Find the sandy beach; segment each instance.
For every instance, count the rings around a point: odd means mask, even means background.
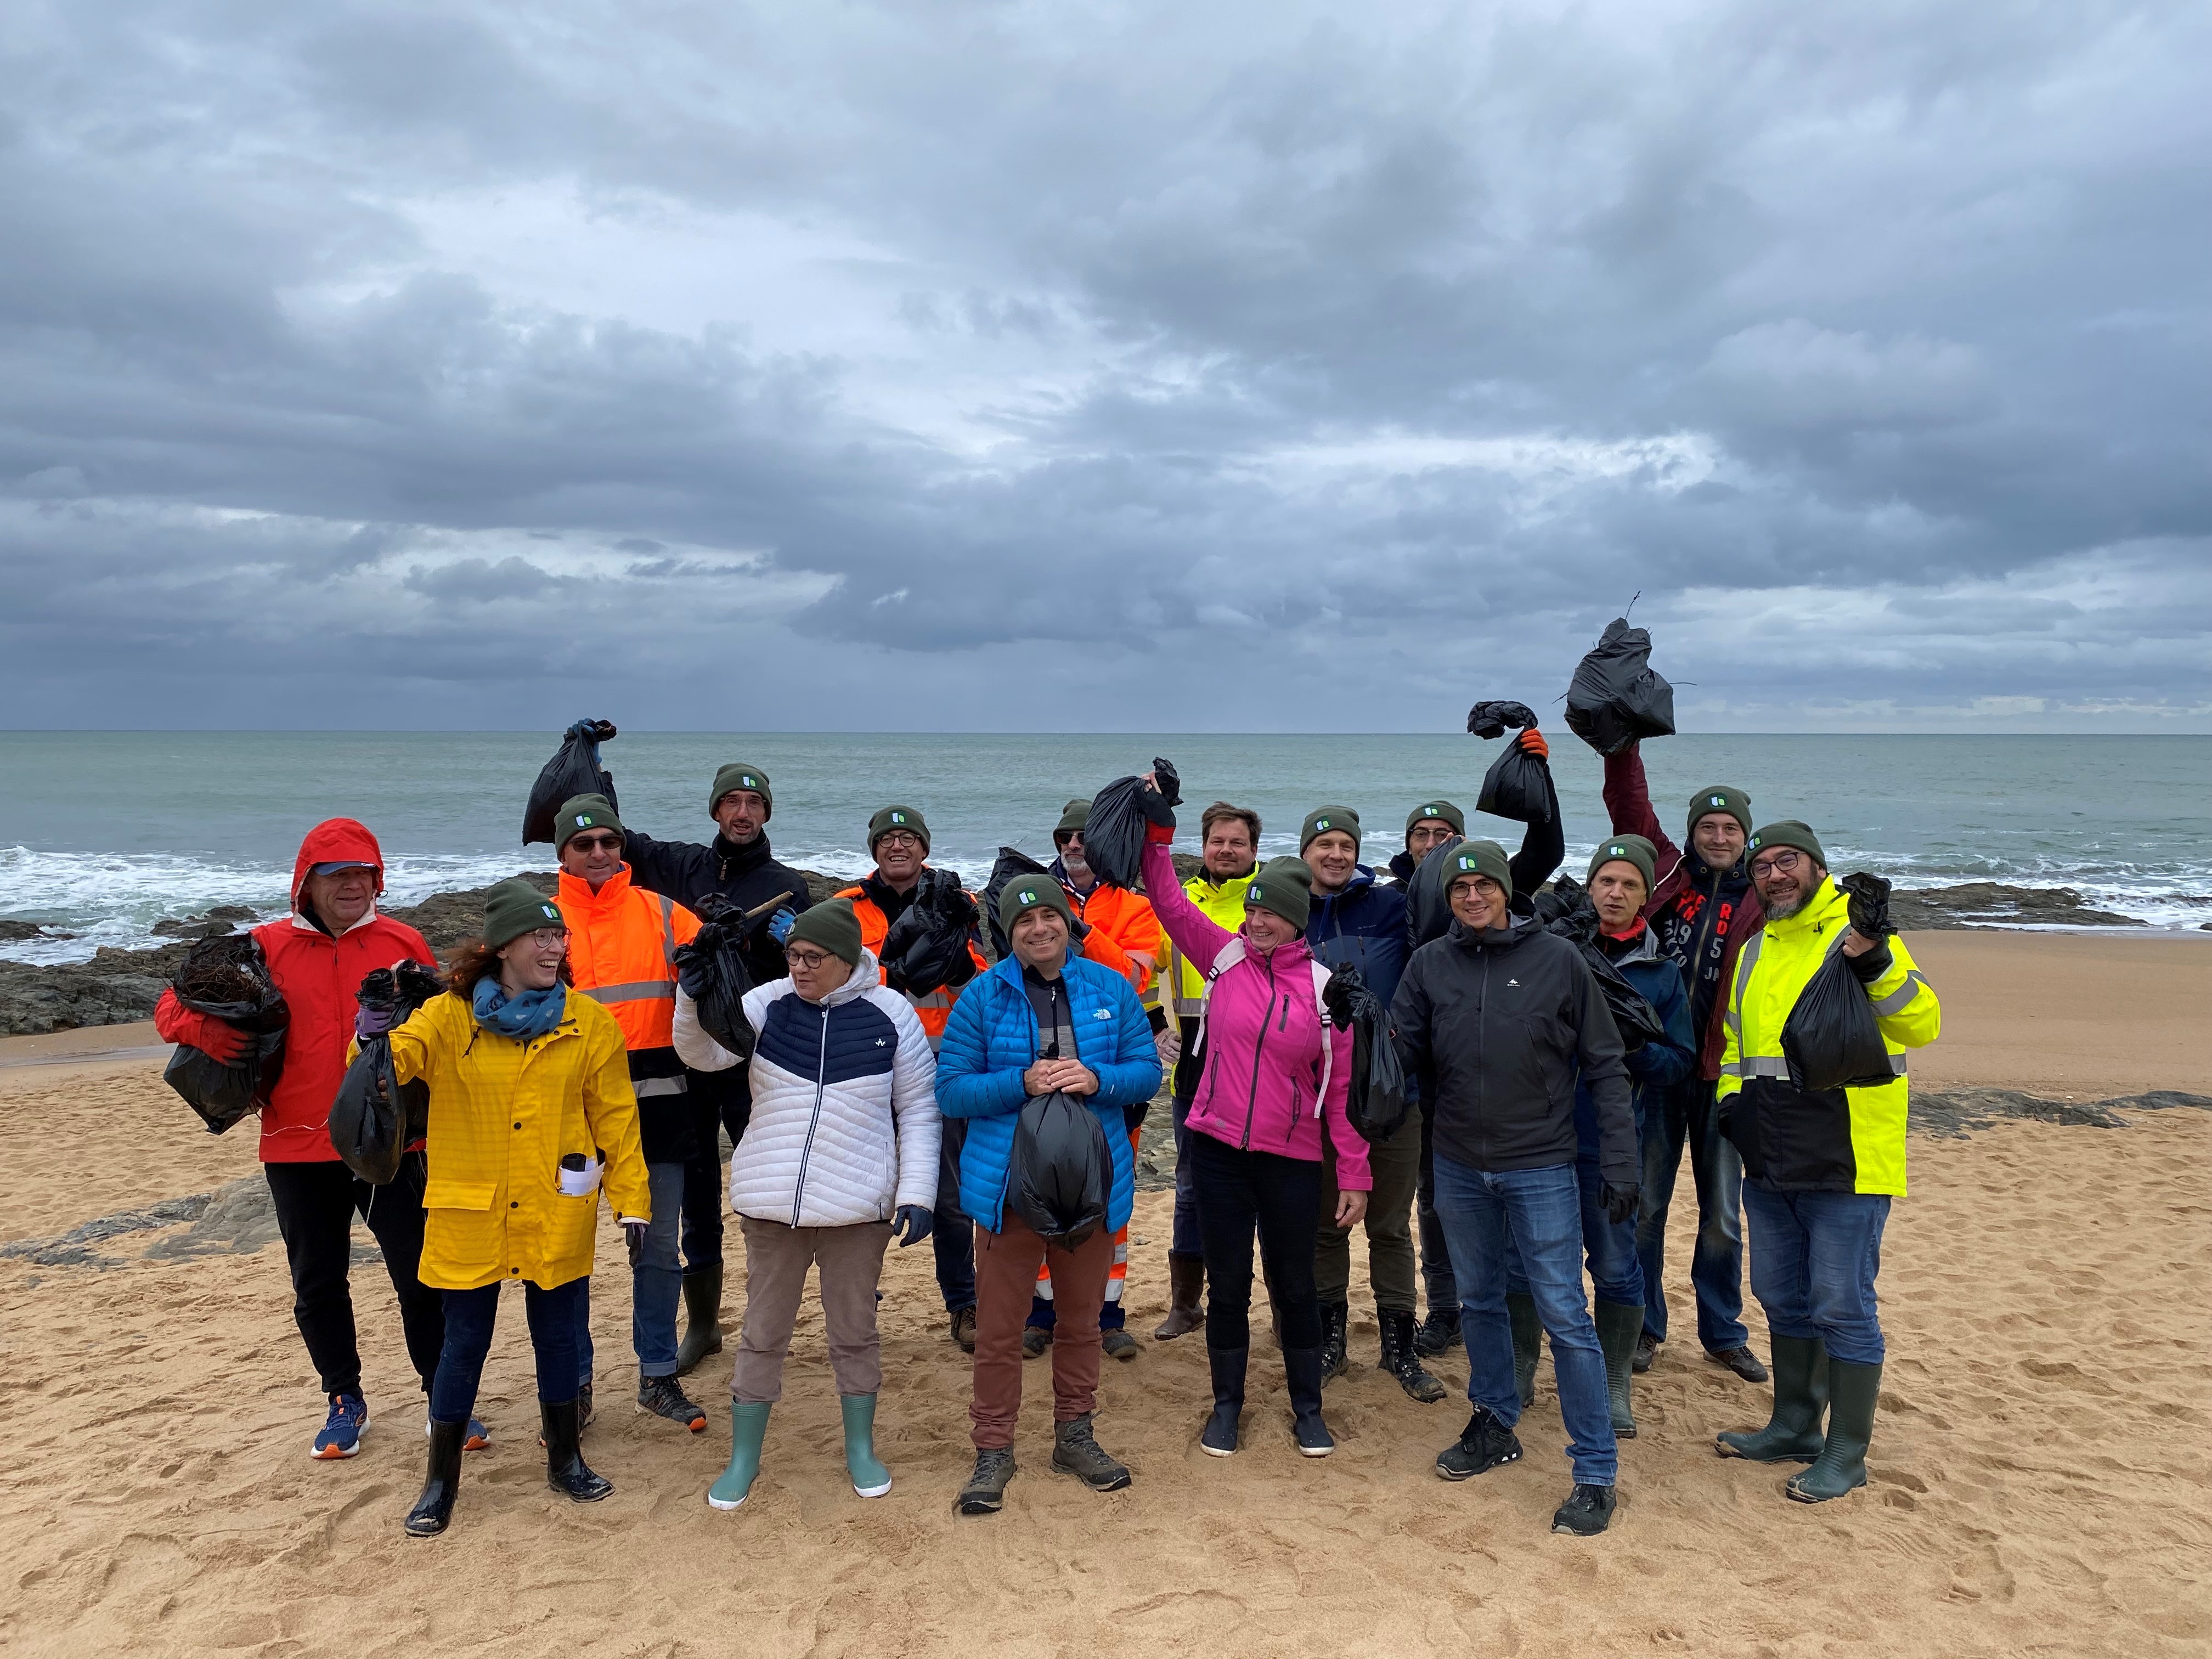
[[[2203,1316],[2212,1284],[2212,1112],[2124,1110],[2117,1129],[2021,1120],[1911,1146],[1913,1193],[1892,1216],[1881,1284],[1891,1353],[1867,1492],[1814,1509],[1783,1502],[1780,1471],[1717,1459],[1713,1432],[1764,1421],[1768,1400],[1676,1340],[1637,1386],[1642,1437],[1623,1445],[1622,1510],[1604,1538],[1577,1541],[1546,1530],[1568,1479],[1549,1364],[1522,1429],[1526,1460],[1462,1486],[1437,1480],[1430,1462],[1464,1420],[1463,1401],[1420,1407],[1372,1368],[1375,1328],[1355,1250],[1354,1371],[1327,1394],[1339,1455],[1319,1464],[1296,1456],[1273,1355],[1256,1355],[1244,1453],[1225,1464],[1197,1453],[1206,1368],[1200,1340],[1149,1341],[1164,1304],[1167,1194],[1140,1194],[1129,1287],[1145,1352],[1104,1379],[1100,1437],[1135,1469],[1133,1489],[1103,1498],[1049,1473],[1048,1375],[1031,1364],[1018,1477],[1002,1516],[957,1522],[949,1501],[968,1463],[965,1361],[945,1340],[926,1248],[892,1255],[885,1281],[883,1449],[897,1485],[882,1501],[856,1499],[843,1478],[818,1309],[804,1316],[754,1498],[736,1515],[710,1512],[702,1495],[727,1453],[726,1352],[692,1379],[714,1426],[694,1439],[629,1407],[627,1273],[605,1228],[593,1293],[602,1406],[585,1449],[618,1490],[605,1504],[574,1507],[544,1489],[519,1297],[507,1304],[480,1407],[495,1443],[468,1459],[454,1529],[441,1540],[408,1540],[398,1523],[421,1481],[422,1413],[374,1247],[357,1231],[354,1284],[374,1423],[361,1457],[326,1466],[305,1455],[320,1405],[297,1337],[248,1132],[210,1138],[163,1085],[149,1028],[115,1026],[0,1043],[0,1535],[9,1558],[0,1647],[21,1653],[872,1655],[1254,1654],[2197,1655],[2207,1650],[2212,1374]],[[2167,1090],[2212,1096],[2212,939],[1951,933],[1911,940],[1946,1002],[1947,1036],[1913,1061],[1920,1089],[2004,1088],[2077,1103]],[[1668,1289],[1682,1306],[1692,1206],[1678,1201]],[[1435,1364],[1457,1394],[1462,1355]]]

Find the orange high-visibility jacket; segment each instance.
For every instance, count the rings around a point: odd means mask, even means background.
[[[1089,928],[1081,950],[1083,956],[1125,976],[1144,1001],[1154,979],[1154,969],[1132,959],[1131,952],[1140,952],[1156,963],[1160,959],[1160,927],[1149,901],[1141,895],[1101,883],[1085,898],[1062,883],[1072,910]]]
[[[906,994],[917,1015],[933,1054],[938,1049],[951,1010],[963,988],[942,988],[922,997]],[[863,946],[877,955],[879,963],[890,919],[862,886],[858,884],[842,890],[832,896],[851,900],[861,927]],[[991,966],[971,938],[967,947],[976,975],[988,971]],[[888,971],[879,967],[879,980],[888,984]]]
[[[576,990],[602,1005],[615,1018],[630,1052],[672,1048],[676,988],[675,950],[695,937],[701,925],[694,915],[668,897],[648,893],[632,885],[630,868],[626,864],[594,894],[586,880],[563,872],[556,900],[569,932],[569,963]]]

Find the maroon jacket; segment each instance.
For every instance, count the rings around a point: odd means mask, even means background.
[[[1603,794],[1614,834],[1635,834],[1651,841],[1658,854],[1656,886],[1642,915],[1655,931],[1660,951],[1681,968],[1690,996],[1693,1028],[1699,1033],[1698,1075],[1707,1081],[1717,1080],[1723,1042],[1723,1018],[1740,947],[1763,925],[1763,910],[1742,860],[1729,871],[1714,872],[1668,838],[1652,809],[1638,744],[1605,757]]]

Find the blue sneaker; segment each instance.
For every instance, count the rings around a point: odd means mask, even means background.
[[[325,1424],[315,1438],[311,1455],[319,1461],[350,1458],[359,1453],[361,1438],[369,1425],[369,1417],[364,1397],[356,1391],[330,1395],[330,1412]]]
[[[480,1420],[471,1416],[468,1420],[463,1443],[464,1450],[481,1450],[489,1447],[489,1438],[488,1427]],[[426,1418],[425,1425],[425,1438],[432,1437],[433,1431],[431,1420]]]

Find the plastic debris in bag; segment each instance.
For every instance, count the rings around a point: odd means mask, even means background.
[[[1009,883],[1022,877],[1050,877],[1049,868],[1014,848],[1002,845],[986,884],[981,907],[994,957],[1002,961],[1011,954],[1011,945],[1000,923],[998,910],[1000,896]]]
[[[1565,719],[1571,729],[1602,755],[1611,756],[1641,738],[1674,734],[1673,687],[1648,665],[1651,645],[1649,630],[1631,627],[1624,617],[1609,623],[1598,645],[1579,662],[1566,695]]]
[[[1546,921],[1546,930],[1576,945],[1597,981],[1622,1042],[1625,1053],[1635,1053],[1649,1042],[1665,1041],[1664,1024],[1648,1000],[1631,984],[1598,944],[1601,923],[1583,888],[1568,880],[1558,884],[1572,892],[1539,896],[1539,917],[1547,909],[1555,913]]]
[[[757,1036],[744,1012],[743,1000],[753,984],[744,960],[745,940],[751,926],[764,920],[720,894],[704,896],[694,908],[702,925],[691,940],[677,947],[675,957],[681,976],[703,982],[694,998],[701,1029],[742,1065],[750,1060]],[[782,905],[789,896],[781,893],[755,909],[766,910]]]
[[[1025,1103],[1018,1117],[1010,1158],[1005,1206],[1048,1243],[1073,1250],[1104,1225],[1112,1184],[1112,1163],[1104,1128],[1097,1115],[1075,1098],[1057,1091]]]
[[[1365,984],[1358,969],[1341,966],[1332,973],[1323,990],[1322,1001],[1334,1026],[1353,1031],[1352,1068],[1346,1099],[1347,1121],[1370,1145],[1387,1141],[1401,1128],[1411,1109],[1410,1093],[1389,1025],[1389,1010]]]
[[[237,1059],[227,1064],[189,1045],[178,1045],[164,1072],[164,1080],[194,1109],[211,1133],[221,1134],[264,1103],[282,1074],[289,1011],[282,993],[274,986],[261,945],[249,933],[204,939],[192,946],[171,984],[178,1002],[190,1011],[221,1020],[246,1036],[246,1046]]]
[[[1144,786],[1135,775],[1115,778],[1097,793],[1092,802],[1085,832],[1085,858],[1093,872],[1105,884],[1129,891],[1139,885],[1141,856],[1148,826],[1140,801]],[[1152,768],[1161,795],[1170,807],[1181,804],[1179,777],[1171,763],[1155,757]]]
[[[931,994],[950,983],[963,962],[980,917],[975,900],[963,890],[957,877],[949,872],[925,866],[907,908],[889,926],[880,957],[889,986],[916,998]]]
[[[1799,994],[1782,1031],[1781,1044],[1794,1086],[1814,1094],[1847,1088],[1881,1086],[1897,1079],[1867,990],[1838,947],[1831,952]]]
[[[426,1080],[399,1081],[392,1061],[388,1036],[445,988],[432,964],[407,959],[392,969],[374,970],[364,977],[356,993],[357,1006],[381,1018],[385,1030],[365,1039],[343,1077],[329,1116],[328,1129],[334,1152],[356,1176],[377,1187],[389,1182],[398,1172],[406,1147],[428,1134],[429,1094]]]
[[[1546,757],[1530,753],[1514,739],[1491,765],[1482,782],[1477,805],[1479,811],[1526,823],[1550,823],[1558,814],[1556,792]],[[1526,704],[1508,701],[1490,701],[1476,703],[1468,714],[1468,732],[1486,740],[1500,738],[1509,727],[1516,731],[1537,726],[1537,717]]]
[[[1898,931],[1888,918],[1892,884],[1887,879],[1866,872],[1857,872],[1840,879],[1838,884],[1849,895],[1848,916],[1851,927],[1863,937],[1876,941]]]
[[[524,845],[555,841],[555,818],[562,805],[579,795],[599,793],[619,812],[619,806],[611,775],[601,769],[598,746],[617,736],[617,727],[610,721],[580,722],[564,734],[560,750],[543,768],[528,796],[523,830]]]

